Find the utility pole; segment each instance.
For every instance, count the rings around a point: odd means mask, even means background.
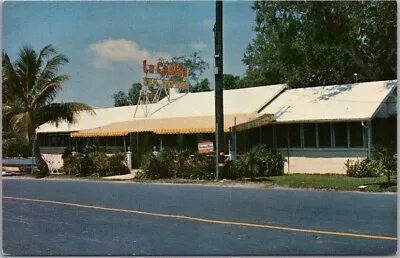
[[[224,159],[224,130],[223,132],[224,124],[223,99],[223,25],[223,4],[222,0],[216,0],[216,22],[214,28],[214,47],[215,55],[214,53],[215,63],[214,71],[215,77],[215,114],[216,122],[215,120],[216,138],[216,179],[220,179],[223,177]]]

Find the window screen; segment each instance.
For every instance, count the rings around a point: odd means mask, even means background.
[[[305,123],[303,129],[304,127],[304,147],[309,148],[315,148],[316,146],[316,125],[313,123]]]
[[[288,126],[283,124],[279,124],[281,125],[276,125],[276,129],[275,127],[276,133],[276,144],[278,148],[287,148],[288,146]]]
[[[339,123],[334,123],[335,141],[335,147],[338,148],[346,148],[348,147],[347,142],[347,124],[346,122],[343,122]]]
[[[361,122],[351,122],[350,124],[349,122],[350,138],[351,147],[363,147],[363,128],[361,124]]]
[[[268,126],[264,126],[260,129],[262,130],[261,142],[265,144],[266,144],[267,147],[272,148],[273,146],[273,135],[272,126],[270,125],[266,125]]]
[[[301,147],[300,132],[300,124],[290,124],[289,127],[290,145],[291,148],[297,148]]]
[[[331,136],[330,123],[319,123],[318,126],[319,145],[320,148],[327,148],[331,147]]]

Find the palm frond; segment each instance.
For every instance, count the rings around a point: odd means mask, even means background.
[[[3,96],[8,97],[11,95],[16,95],[22,97],[23,93],[20,80],[18,75],[15,70],[14,67],[7,54],[3,52],[2,67],[2,76],[3,92]]]
[[[48,122],[57,124],[62,121],[66,121],[68,123],[75,123],[77,116],[81,112],[86,111],[92,114],[96,114],[92,107],[88,105],[83,103],[73,102],[69,102],[67,103],[52,103],[38,108],[37,119],[38,117],[38,126],[42,124],[48,123]]]
[[[12,117],[10,121],[10,126],[12,130],[22,135],[27,139],[28,139],[29,131],[31,127],[32,129],[32,120],[28,112],[22,112],[24,113],[20,113],[13,116]]]
[[[35,84],[40,68],[36,64],[37,55],[35,51],[29,46],[24,46],[20,51],[19,57],[16,61],[14,66],[17,74],[21,83],[21,88],[25,96],[28,96]]]
[[[63,74],[65,75],[60,75],[56,77],[55,77],[44,85],[43,89],[39,92],[35,94],[32,102],[32,106],[41,106],[52,103],[53,102],[59,90],[62,90],[62,83],[69,79],[69,75]]]
[[[48,44],[50,45],[46,45],[44,48],[43,47],[39,53],[37,60],[37,65],[38,67],[42,67],[43,63],[43,59],[48,57],[52,54],[57,54],[57,52],[53,46],[54,45]]]
[[[59,66],[60,66],[69,62],[68,58],[64,55],[62,54],[58,54],[48,61],[45,67],[38,77],[37,81],[36,83],[38,87],[43,87],[43,86],[54,78],[59,70]]]

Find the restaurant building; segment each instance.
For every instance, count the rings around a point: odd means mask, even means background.
[[[224,131],[226,135],[225,152],[233,160],[238,155],[242,154],[258,143],[264,143],[269,147],[279,149],[285,158],[285,173],[345,174],[344,162],[348,159],[353,160],[370,157],[374,145],[387,141],[388,137],[396,142],[396,123],[397,81],[379,81],[373,82],[292,89],[283,84],[228,90],[224,90]],[[84,112],[80,113],[75,124],[61,123],[57,126],[47,123],[37,129],[38,141],[42,155],[59,159],[66,148],[78,152],[87,146],[93,145],[102,146],[110,152],[132,152],[132,167],[138,167],[142,153],[162,149],[166,147],[197,150],[199,143],[206,141],[215,142],[214,92],[188,93],[180,93],[172,88],[169,95],[156,103],[143,105],[95,109],[94,115]],[[58,166],[62,166],[62,162],[58,162]]]

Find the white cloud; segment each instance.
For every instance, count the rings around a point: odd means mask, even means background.
[[[191,43],[190,46],[192,49],[199,50],[203,50],[207,49],[207,45],[202,41],[195,43]]]
[[[146,49],[141,47],[134,41],[129,40],[125,39],[108,39],[99,41],[89,46],[89,51],[95,54],[95,58],[93,61],[94,66],[98,68],[106,68],[110,67],[110,63],[117,62],[131,62],[140,63],[145,59],[150,62],[154,62],[160,58],[164,58],[168,59],[172,56],[166,52],[150,51]]]

